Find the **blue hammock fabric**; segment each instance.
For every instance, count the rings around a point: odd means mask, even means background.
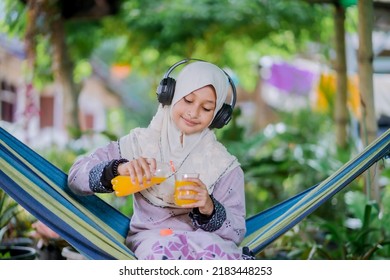
[[[130,219],[97,196],[77,196],[67,187],[67,175],[6,131],[0,127],[0,187],[29,212],[56,232],[82,254],[90,259],[106,260],[115,259],[136,259],[134,253],[124,245],[125,238],[127,234]],[[241,245],[246,246],[256,254],[294,226],[378,161],[390,154],[390,129],[380,137],[358,155],[343,166],[331,176],[322,182],[278,204],[247,219],[247,234]]]
[[[128,230],[130,219],[96,196],[77,196],[67,187],[67,175],[0,127],[0,187],[6,192],[17,202],[34,216],[60,235],[66,241],[88,258],[93,259],[135,259],[134,254],[123,243]]]

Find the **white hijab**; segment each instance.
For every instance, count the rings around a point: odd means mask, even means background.
[[[195,172],[200,174],[200,178],[206,185],[210,194],[212,193],[215,185],[221,177],[239,165],[237,159],[227,152],[226,148],[216,140],[214,132],[208,128],[198,133],[189,135],[183,135],[183,144],[180,140],[182,133],[178,130],[171,117],[172,106],[181,99],[192,92],[207,85],[212,85],[216,92],[217,99],[214,117],[225,101],[228,93],[229,83],[226,75],[219,67],[207,62],[198,61],[187,65],[178,75],[172,105],[164,107],[160,105],[148,128],[135,128],[127,135],[120,139],[121,156],[130,160],[140,157],[154,158],[158,161],[167,162],[173,161],[177,172]],[[150,202],[155,205],[165,207],[176,207],[173,201],[174,185],[174,175],[161,184],[144,190],[140,193]]]

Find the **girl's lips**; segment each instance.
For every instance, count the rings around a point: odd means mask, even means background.
[[[182,119],[183,119],[185,123],[189,126],[194,126],[198,124],[197,122],[194,122],[183,117]]]

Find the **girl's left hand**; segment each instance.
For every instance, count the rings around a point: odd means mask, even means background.
[[[196,185],[185,185],[178,188],[178,190],[185,190],[194,191],[195,193],[196,194],[182,196],[181,199],[187,199],[196,200],[198,201],[193,203],[182,205],[183,208],[194,208],[198,207],[200,213],[204,215],[209,216],[213,213],[214,209],[214,204],[208,192],[207,188],[203,182],[198,178],[188,178],[185,180],[193,182]]]

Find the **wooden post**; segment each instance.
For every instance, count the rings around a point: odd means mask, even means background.
[[[80,129],[80,125],[78,119],[78,100],[79,90],[73,79],[73,63],[69,55],[66,43],[66,37],[63,19],[60,15],[56,2],[52,0],[42,0],[47,14],[47,25],[50,35],[50,40],[53,51],[52,58],[52,68],[55,81],[58,87],[57,89],[62,95],[63,99],[64,117],[63,121],[65,128],[71,128],[78,132]]]
[[[358,0],[358,27],[359,39],[358,60],[359,88],[361,100],[361,110],[362,114],[361,125],[361,136],[364,146],[366,146],[372,142],[377,136],[377,124],[375,114],[373,91],[373,51],[372,42],[373,20],[373,0]],[[368,198],[379,202],[379,197],[380,197],[377,179],[379,175],[376,165],[375,165],[366,172],[366,190]]]

